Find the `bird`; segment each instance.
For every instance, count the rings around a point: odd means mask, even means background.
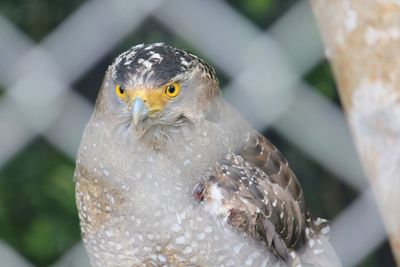
[[[117,56],[107,70],[96,100],[94,111],[83,133],[81,143],[77,153],[74,177],[76,198],[82,237],[92,266],[340,266],[340,262],[328,240],[329,225],[326,220],[312,216],[305,203],[304,194],[299,181],[281,152],[265,137],[259,133],[223,98],[215,70],[201,58],[187,51],[161,43],[136,45]]]

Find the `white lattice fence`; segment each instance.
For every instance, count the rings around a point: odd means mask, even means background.
[[[272,127],[316,161],[352,187],[363,192],[357,200],[333,221],[332,242],[345,266],[355,265],[384,240],[385,236],[381,222],[356,156],[341,110],[313,90],[301,77],[322,59],[323,51],[307,1],[300,1],[285,14],[267,31],[263,31],[224,2],[213,0],[196,1],[192,0],[150,0],[122,1],[87,1],[65,20],[40,43],[36,44],[7,20],[0,16],[0,84],[7,90],[0,100],[0,123],[1,127],[0,150],[0,168],[32,139],[41,135],[59,149],[74,157],[83,127],[90,115],[92,107],[83,97],[71,90],[71,84],[82,75],[125,37],[135,31],[143,21],[150,17],[155,18],[171,31],[202,52],[211,62],[230,76],[231,82],[224,91],[227,99],[242,110],[257,128]],[[54,266],[84,266],[88,264],[82,245],[78,244]],[[4,266],[30,266],[5,245],[0,245],[0,257]]]

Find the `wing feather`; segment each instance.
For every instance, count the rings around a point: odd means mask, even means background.
[[[289,249],[294,248],[303,241],[306,222],[306,211],[301,187],[296,177],[289,167],[287,161],[278,150],[264,137],[257,133],[250,133],[244,146],[239,150],[228,153],[216,166],[214,175],[204,185],[203,199],[206,209],[218,216],[224,216],[229,224],[244,234],[264,242],[277,256],[285,260],[289,258]],[[213,193],[216,187],[221,193],[224,200],[216,199]],[[216,200],[220,206],[219,210],[207,209],[207,207],[215,207]]]

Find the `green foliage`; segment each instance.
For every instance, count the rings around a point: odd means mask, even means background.
[[[69,14],[83,2],[83,0],[71,0],[67,1],[59,0],[2,0],[0,3],[0,10],[1,14],[11,20],[12,22],[35,40],[38,41],[44,37],[52,30]]]
[[[331,69],[327,60],[323,60],[318,64],[308,73],[304,77],[307,82],[311,85],[320,93],[329,99],[338,103],[339,101],[335,83]]]
[[[240,0],[227,0],[225,1],[234,6],[239,12],[247,16],[247,18],[254,22],[261,28],[265,29],[273,23],[277,19],[297,1],[295,0],[246,0],[248,1]]]
[[[261,22],[262,20],[266,18],[268,13],[272,13],[276,12],[276,11],[278,4],[277,2],[269,0],[252,0],[250,1],[236,1],[240,6],[242,8],[242,12],[246,14],[254,20]]]
[[[41,266],[45,266],[57,259],[60,255],[80,238],[79,233],[78,220],[74,200],[74,190],[72,179],[74,166],[72,162],[42,140],[36,140],[16,156],[0,173],[0,230],[0,237],[15,247],[25,256],[33,262]]]

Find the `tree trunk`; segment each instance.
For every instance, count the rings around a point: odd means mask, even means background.
[[[332,66],[339,89],[340,94],[360,157],[384,219],[388,235],[397,264],[400,265],[400,1],[396,0],[311,0],[312,5],[323,37],[326,49],[326,54]]]

